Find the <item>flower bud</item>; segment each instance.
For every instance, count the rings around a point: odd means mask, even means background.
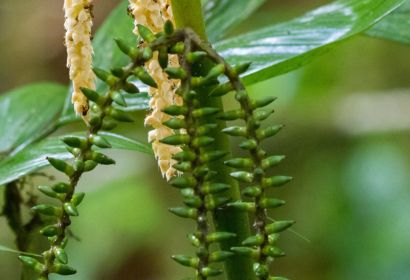
[[[196,219],[198,216],[198,210],[194,208],[181,207],[178,207],[174,208],[169,208],[169,211],[174,214],[178,216],[183,218],[187,218]]]
[[[145,41],[149,43],[153,42],[156,38],[153,32],[148,28],[140,24],[137,25],[138,31],[140,35]]]
[[[47,158],[48,162],[56,169],[64,173],[68,176],[72,176],[73,175],[75,171],[73,167],[64,161],[56,158],[48,157]]]
[[[290,227],[296,222],[290,220],[288,221],[276,221],[266,226],[265,229],[268,234],[277,233],[284,231]]]
[[[229,175],[234,178],[241,182],[247,183],[251,183],[253,182],[254,176],[252,173],[244,171],[236,171],[238,172],[233,172]]]
[[[195,268],[197,268],[199,265],[199,259],[195,257],[193,257],[182,255],[175,255],[171,257],[173,258],[172,259],[178,263],[184,266]]]
[[[293,179],[292,177],[284,176],[273,176],[269,178],[264,178],[262,181],[262,186],[265,187],[279,187],[284,185],[289,182]]]

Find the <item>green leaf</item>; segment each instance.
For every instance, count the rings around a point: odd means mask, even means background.
[[[42,256],[37,254],[31,253],[15,250],[11,248],[1,245],[0,246],[0,252],[5,252],[21,255],[23,255],[37,257],[41,258]]]
[[[400,6],[405,0],[340,0],[328,5],[323,6],[289,22],[275,25],[217,43],[215,47],[230,63],[237,64],[252,61],[252,66],[244,76],[244,83],[250,84],[265,80],[291,71],[301,67],[342,42],[358,34],[365,31]]]
[[[401,7],[397,9],[391,14],[378,23],[369,30],[368,30],[366,34],[372,36],[391,40],[396,41],[403,43],[410,44],[410,0],[407,0]]]
[[[17,88],[6,93],[0,96],[0,154],[6,154],[10,152],[18,146],[39,136],[44,130],[48,129],[53,122],[63,106],[66,87],[52,83],[38,83]]]
[[[50,165],[46,158],[51,157],[63,160],[69,159],[73,157],[71,154],[66,151],[66,146],[60,139],[60,137],[46,138],[40,142],[32,144],[28,146],[14,155],[0,162],[0,185],[2,185],[28,174],[41,168]],[[118,149],[134,151],[151,154],[152,152],[150,147],[148,144],[133,140],[123,136],[111,133],[99,133],[99,135],[103,135],[106,140],[111,144],[114,149]],[[85,133],[76,133],[74,135],[82,135]]]
[[[208,0],[203,2],[203,7],[205,18],[208,38],[212,43],[219,39],[234,27],[255,12],[266,0],[237,0],[233,1],[229,0]]]

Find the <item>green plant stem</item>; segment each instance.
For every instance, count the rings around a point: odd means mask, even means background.
[[[215,227],[217,231],[232,232],[237,234],[236,238],[225,242],[221,245],[222,249],[229,251],[231,247],[236,246],[250,235],[249,219],[247,214],[238,210],[229,208],[224,209],[219,209],[215,212],[214,219]],[[200,0],[172,0],[172,8],[177,28],[190,28],[198,34],[202,40],[206,41],[205,27]],[[225,267],[226,279],[231,280],[254,280],[255,276],[252,269],[252,263],[250,259],[242,256],[235,256],[225,261]],[[212,163],[211,168],[218,171],[217,181],[231,185],[230,196],[233,200],[240,200],[240,192],[238,184],[229,176],[230,169],[225,166],[222,161]],[[213,135],[216,140],[211,150],[220,150],[231,151],[229,137],[221,133]],[[219,107],[223,112],[223,105],[220,98],[208,98],[209,90],[202,92],[202,98],[200,99],[201,107]],[[205,72],[211,68],[213,64],[209,63],[198,71]],[[217,121],[218,125],[222,129],[226,127],[225,121]]]

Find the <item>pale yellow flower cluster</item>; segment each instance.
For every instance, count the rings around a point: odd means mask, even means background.
[[[91,42],[91,34],[93,22],[92,9],[92,4],[93,0],[65,0],[64,4],[65,16],[65,24],[64,24],[66,31],[65,42],[67,50],[67,67],[69,67],[70,78],[73,83],[72,101],[74,105],[75,110],[79,115],[86,116],[89,108],[88,101],[81,91],[82,87],[93,89],[95,88],[95,76],[92,70],[92,62],[93,50]]]
[[[150,102],[151,113],[146,117],[145,124],[154,128],[149,133],[148,139],[152,144],[153,150],[158,161],[158,164],[162,173],[168,180],[176,175],[176,171],[172,166],[177,162],[171,159],[173,155],[181,151],[179,147],[172,146],[160,143],[160,140],[175,133],[173,130],[162,124],[171,118],[161,111],[172,104],[182,105],[182,99],[174,93],[179,85],[176,81],[169,80],[167,74],[165,74],[158,63],[157,59],[153,59],[145,65],[148,71],[157,83],[158,89],[150,88],[151,101]],[[159,32],[163,30],[163,25],[166,20],[173,20],[170,0],[129,0],[130,4],[130,9],[135,19],[135,25],[140,24],[148,27],[154,32]],[[173,55],[170,59],[170,65],[174,67],[178,65],[178,57]],[[137,28],[135,28],[134,33],[138,34]]]

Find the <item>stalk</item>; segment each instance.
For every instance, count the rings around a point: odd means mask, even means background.
[[[221,250],[229,251],[231,247],[237,246],[239,244],[250,235],[250,228],[248,215],[242,211],[231,208],[219,209],[215,212],[213,219],[215,227],[217,231],[226,232],[233,232],[237,234],[237,237],[227,241],[221,245]],[[200,0],[172,0],[172,8],[177,28],[190,28],[198,34],[205,42],[207,39],[205,31],[205,27]],[[249,280],[256,279],[252,269],[252,261],[248,258],[236,255],[225,261],[225,269],[226,279],[231,280]],[[218,170],[218,176],[217,178],[219,182],[231,185],[229,192],[230,197],[234,200],[240,200],[240,191],[237,182],[230,177],[231,170],[227,167],[221,161],[217,161],[210,166],[214,170]],[[216,140],[211,149],[218,150],[231,151],[230,142],[228,136],[220,133],[213,136]],[[202,92],[202,98],[200,98],[201,107],[218,107],[223,113],[223,105],[220,98],[208,98],[209,91]],[[198,72],[207,72],[214,64],[210,62],[201,69],[197,69]],[[226,128],[226,122],[222,121],[218,121],[219,127]]]

